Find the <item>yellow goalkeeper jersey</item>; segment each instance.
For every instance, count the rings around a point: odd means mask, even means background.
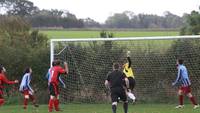
[[[135,78],[134,75],[133,71],[131,67],[129,69],[128,67],[128,63],[127,63],[122,66],[124,67],[123,71],[126,76],[127,77],[131,77]]]

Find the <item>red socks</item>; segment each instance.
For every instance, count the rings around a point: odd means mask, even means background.
[[[28,104],[28,99],[24,98],[24,109],[26,109]]]
[[[183,95],[179,95],[179,105],[183,105]]]
[[[191,98],[190,96],[190,101],[191,101],[193,105],[197,105],[197,104],[193,96]]]
[[[32,95],[30,95],[30,98],[34,106],[36,104],[35,97]]]
[[[183,95],[179,95],[179,105],[183,105]],[[193,96],[191,98],[190,96],[190,101],[191,101],[193,105],[197,105],[197,104]]]
[[[0,99],[0,106],[4,104],[5,100],[4,102],[4,99]]]
[[[49,100],[49,106],[48,104],[49,110],[49,112],[52,112],[53,108],[53,104],[56,102],[52,99]]]
[[[57,99],[50,99],[49,102],[49,112],[52,112],[53,108],[53,104],[54,106],[56,111],[60,111],[59,106],[59,100]]]
[[[60,111],[59,106],[59,99],[55,99],[54,102],[55,109],[56,111]]]

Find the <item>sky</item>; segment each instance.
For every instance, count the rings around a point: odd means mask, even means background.
[[[174,14],[181,16],[185,13],[189,13],[193,10],[199,11],[200,1],[200,0],[29,0],[31,1],[37,6],[41,9],[52,9],[67,10],[71,13],[75,14],[77,18],[85,18],[89,17],[101,23],[103,23],[108,17],[113,15],[115,13],[121,13],[124,11],[131,11],[137,14],[141,13],[146,14],[156,14],[162,16],[165,11],[169,11]]]

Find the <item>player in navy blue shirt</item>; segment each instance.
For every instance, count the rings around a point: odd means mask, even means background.
[[[183,108],[183,94],[187,95],[190,99],[190,100],[194,106],[193,108],[195,109],[199,107],[199,106],[193,96],[191,92],[191,87],[190,89],[191,83],[191,81],[190,81],[187,69],[183,64],[184,61],[182,59],[178,59],[177,62],[177,66],[178,72],[176,80],[172,83],[173,86],[178,85],[179,87],[178,93],[179,97],[179,105],[175,107],[178,108]]]

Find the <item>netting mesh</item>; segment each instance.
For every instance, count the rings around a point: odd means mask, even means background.
[[[192,82],[192,86],[193,94],[197,97],[200,93],[199,82],[200,76],[200,39],[176,39],[172,40],[141,40],[133,41],[135,40],[121,41],[101,41],[79,42],[64,42],[55,44],[55,53],[63,49],[60,53],[55,55],[55,57],[67,61],[69,66],[69,74],[67,77],[63,77],[67,87],[66,89],[61,88],[61,100],[64,102],[92,102],[90,103],[99,102],[107,102],[110,100],[109,95],[109,91],[105,89],[104,82],[106,78],[108,72],[112,70],[112,66],[113,62],[118,62],[123,65],[126,58],[126,52],[131,50],[131,55],[132,67],[134,71],[136,82],[136,86],[134,92],[139,102],[171,102],[175,100],[176,96],[176,92],[177,88],[173,88],[171,84],[176,78],[177,71],[175,66],[177,58],[181,58],[185,60],[185,64],[188,69],[189,73]]]

